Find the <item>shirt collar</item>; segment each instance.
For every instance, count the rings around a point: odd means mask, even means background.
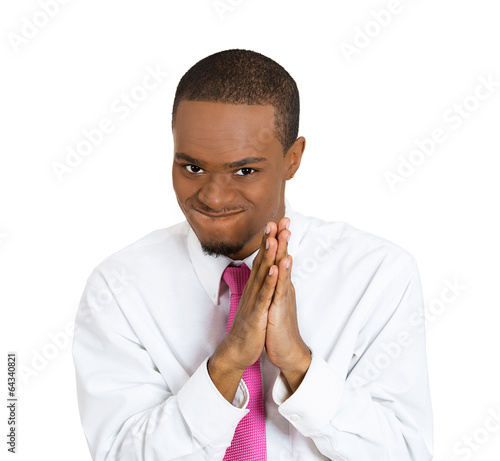
[[[258,249],[253,253],[243,260],[234,260],[225,256],[219,256],[217,257],[204,254],[199,240],[190,225],[187,238],[188,251],[197,276],[208,295],[214,304],[219,304],[219,297],[222,275],[225,269],[229,264],[240,265],[244,262],[251,270],[253,262],[258,252]],[[303,226],[301,215],[293,211],[287,199],[285,198],[285,216],[290,218],[290,225],[291,237],[288,246],[288,253],[294,257],[299,243],[302,238]]]

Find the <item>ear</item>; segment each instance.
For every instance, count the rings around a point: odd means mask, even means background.
[[[287,173],[285,179],[288,180],[292,178],[298,169],[300,165],[303,153],[305,149],[306,139],[302,136],[295,141],[288,151],[286,155],[286,162]]]

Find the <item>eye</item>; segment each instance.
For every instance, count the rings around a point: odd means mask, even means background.
[[[184,164],[186,165],[181,165],[188,170],[187,171],[191,172],[189,173],[197,174],[202,171],[203,171],[201,168],[195,165],[189,164]],[[188,169],[191,168],[195,170],[193,171]]]
[[[242,175],[238,174],[236,175],[243,176],[248,176],[252,174],[248,171],[251,170],[255,172],[256,170],[252,168],[246,167],[245,168],[241,168],[241,169],[237,171],[245,172]]]

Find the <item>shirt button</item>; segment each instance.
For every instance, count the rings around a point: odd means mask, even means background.
[[[293,415],[291,415],[290,418],[292,421],[298,421],[300,418],[300,416],[296,414]]]

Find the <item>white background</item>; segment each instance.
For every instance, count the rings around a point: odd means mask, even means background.
[[[308,140],[301,167],[285,192],[295,211],[329,220],[344,221],[394,242],[413,253],[419,266],[428,313],[427,334],[429,369],[435,421],[435,460],[496,460],[500,451],[500,423],[492,424],[491,414],[500,414],[499,331],[499,157],[500,85],[479,89],[482,101],[473,96],[482,79],[500,82],[500,37],[498,1],[490,0],[402,0],[386,26],[373,24],[376,13],[393,5],[394,1],[306,1],[221,0],[236,5],[219,15],[212,1],[107,0],[69,1],[50,17],[43,13],[42,2],[21,0],[2,5],[0,17],[1,53],[0,283],[3,396],[6,392],[6,352],[17,351],[21,373],[18,377],[18,459],[90,460],[78,413],[69,333],[87,276],[102,259],[153,230],[184,220],[171,186],[172,139],[170,126],[173,97],[179,79],[197,60],[222,49],[241,48],[262,52],[284,66],[298,83],[301,99],[300,134]],[[60,181],[53,169],[54,162],[64,163],[68,145],[74,148],[85,138],[82,130],[93,130],[106,118],[112,119],[114,130]],[[447,137],[391,191],[384,173],[397,173],[398,167],[417,148],[414,140],[424,140],[440,127]],[[112,106],[121,93],[137,93],[149,65],[170,74],[124,118]],[[7,453],[5,408],[0,423],[2,460]],[[461,286],[445,303],[441,296],[448,283]],[[457,104],[465,106],[463,115],[448,120]],[[357,53],[345,53],[340,46],[354,46],[356,37]],[[474,449],[464,452],[466,438],[471,436]]]

